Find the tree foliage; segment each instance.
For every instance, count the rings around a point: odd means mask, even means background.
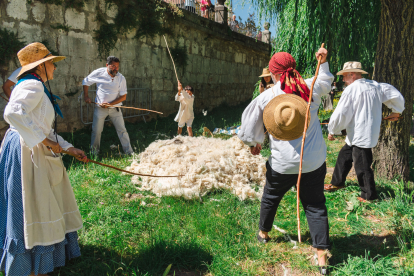
[[[313,74],[314,68],[314,54],[323,42],[329,51],[331,68],[333,72],[340,70],[346,61],[360,61],[368,72],[372,73],[375,59],[381,6],[380,0],[250,0],[258,11],[259,18],[272,19],[277,25],[277,32],[275,39],[273,52],[285,51],[291,53],[297,61],[299,70],[304,73]]]

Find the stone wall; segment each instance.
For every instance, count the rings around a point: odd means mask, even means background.
[[[63,98],[60,102],[65,117],[65,121],[59,119],[58,131],[70,131],[84,127],[80,119],[80,106],[78,98],[82,91],[81,83],[84,77],[95,69],[105,66],[105,61],[98,58],[97,42],[92,38],[98,25],[95,20],[98,9],[103,10],[108,20],[112,20],[117,12],[116,7],[107,9],[103,0],[90,0],[82,11],[51,4],[43,4],[36,1],[29,5],[26,0],[0,1],[0,27],[15,31],[26,43],[46,41],[51,48],[67,58],[59,63],[55,75],[54,80],[50,82],[53,92]],[[270,45],[231,31],[220,24],[183,10],[184,16],[177,18],[170,23],[174,30],[174,36],[167,36],[169,46],[174,47],[176,43],[187,48],[189,62],[185,71],[179,68],[178,73],[182,84],[195,87],[195,112],[199,113],[202,109],[211,109],[224,103],[235,105],[249,99],[263,67],[267,65],[270,52]],[[162,37],[134,39],[135,31],[117,40],[116,48],[110,54],[120,57],[120,72],[126,77],[128,88],[140,87],[152,89],[152,109],[164,112],[164,117],[178,111],[178,103],[173,102],[177,84],[171,60]],[[9,70],[0,80],[0,86],[17,67],[12,61],[9,65],[1,65]],[[50,27],[58,24],[69,26],[69,31]],[[7,125],[1,117],[0,128],[4,134]],[[0,110],[4,109],[6,102],[0,98]],[[152,119],[153,114],[145,119]]]

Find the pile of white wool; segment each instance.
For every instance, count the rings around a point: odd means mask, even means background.
[[[183,177],[159,178],[133,176],[132,181],[136,184],[140,184],[139,190],[150,190],[158,196],[181,196],[188,199],[201,197],[210,191],[217,189],[229,190],[241,200],[250,199],[260,199],[265,185],[265,158],[260,155],[254,156],[250,153],[249,149],[236,135],[229,140],[201,137],[178,136],[169,140],[158,140],[149,145],[147,149],[139,155],[139,162],[135,161],[126,169],[138,173],[157,175],[184,175]]]

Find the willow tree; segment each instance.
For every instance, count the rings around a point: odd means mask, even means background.
[[[373,78],[378,81],[390,83],[400,90],[404,97],[406,102],[403,118],[397,123],[383,123],[378,145],[374,150],[374,164],[377,175],[384,176],[389,178],[400,175],[408,181],[409,173],[408,152],[412,110],[412,92],[414,88],[414,40],[414,0],[250,0],[259,12],[259,17],[268,19],[272,18],[276,21],[277,27],[274,51],[288,51],[297,59],[299,70],[311,75],[315,66],[314,53],[324,41],[329,53],[331,71],[335,72],[342,68],[343,62],[355,60],[360,61],[369,73],[374,72]],[[390,113],[388,109],[383,107],[384,115]]]

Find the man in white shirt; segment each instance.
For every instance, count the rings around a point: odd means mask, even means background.
[[[91,103],[91,100],[88,95],[88,90],[89,86],[96,83],[97,89],[95,101],[98,105],[95,108],[93,118],[91,145],[92,150],[96,153],[99,153],[101,136],[103,130],[105,118],[108,116],[114,125],[123,148],[124,154],[132,154],[133,152],[130,142],[130,139],[126,129],[121,109],[116,106],[121,106],[122,102],[126,100],[127,88],[125,77],[119,73],[119,59],[113,56],[109,56],[107,59],[106,67],[99,68],[94,71],[83,80],[84,99],[86,103]]]
[[[17,77],[21,69],[21,67],[20,67],[14,71],[9,77],[3,85],[2,87],[4,94],[8,97],[6,98],[10,98],[11,92],[11,87],[15,85],[18,81],[17,82]]]
[[[331,183],[325,185],[325,191],[332,191],[344,188],[346,177],[351,169],[353,163],[360,187],[361,191],[361,195],[358,199],[364,202],[378,198],[375,185],[374,174],[371,168],[373,158],[371,149],[377,145],[382,118],[382,103],[392,110],[392,113],[384,119],[391,121],[396,121],[404,109],[404,99],[399,91],[391,85],[384,83],[378,83],[374,81],[363,78],[361,74],[369,74],[361,69],[361,63],[357,62],[346,62],[343,69],[336,74],[343,75],[343,81],[347,86],[342,94],[337,106],[330,119],[328,127],[329,134],[328,139],[332,141],[335,140],[334,135],[341,132],[345,128],[347,133],[345,144],[339,153]]]

